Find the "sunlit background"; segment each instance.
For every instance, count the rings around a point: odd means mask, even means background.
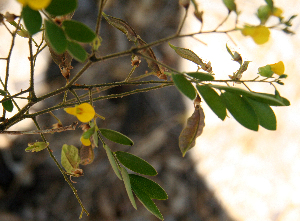
[[[271,38],[269,42],[261,46],[256,45],[251,38],[242,36],[240,32],[230,33],[231,40],[228,36],[219,34],[200,36],[197,38],[208,44],[206,46],[191,38],[183,40],[184,47],[191,49],[203,59],[211,62],[216,79],[225,79],[239,68],[237,63],[232,60],[225,47],[226,42],[231,49],[239,52],[245,60],[250,60],[249,69],[243,74],[243,79],[252,79],[257,76],[258,67],[283,61],[285,65],[285,72],[289,77],[284,80],[285,86],[276,85],[282,96],[287,97],[292,105],[288,107],[274,107],[273,109],[277,117],[277,131],[269,131],[261,127],[258,132],[251,131],[238,124],[231,115],[223,123],[203,101],[202,107],[204,108],[206,125],[203,133],[197,140],[196,148],[192,150],[190,155],[196,163],[199,174],[205,177],[210,188],[215,192],[217,197],[235,220],[279,220],[283,221],[300,220],[300,138],[299,133],[300,89],[299,85],[300,79],[300,39],[299,35],[300,21],[297,17],[292,28],[297,34],[292,36],[276,30],[271,30]],[[204,10],[204,30],[210,30],[216,27],[219,21],[225,18],[227,11],[218,0],[199,1],[200,8]],[[238,9],[242,12],[239,20],[257,26],[259,22],[255,15],[257,8],[266,2],[261,0],[249,1],[236,1]],[[299,14],[300,0],[274,0],[275,6],[284,10],[284,17],[289,17],[294,14]],[[273,87],[269,85],[248,83],[248,86],[255,91],[275,93]],[[194,19],[191,13],[187,20],[186,32],[199,30],[201,24]],[[219,30],[225,30],[233,27],[235,17],[233,13],[228,20]],[[196,67],[192,62],[182,61],[182,70],[196,71]],[[271,20],[269,24],[275,24],[276,20]],[[193,105],[188,103],[192,112]]]

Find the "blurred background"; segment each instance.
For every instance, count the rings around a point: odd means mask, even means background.
[[[143,158],[155,167],[159,174],[153,179],[165,189],[169,196],[169,200],[155,202],[166,220],[300,220],[300,168],[299,161],[300,157],[298,129],[299,91],[298,87],[300,64],[297,52],[299,51],[299,35],[288,36],[278,31],[272,31],[271,40],[263,46],[257,46],[250,37],[245,38],[239,33],[230,34],[232,41],[226,35],[199,35],[199,39],[207,44],[206,46],[191,38],[180,40],[173,40],[172,44],[188,48],[195,52],[203,59],[211,62],[217,79],[226,78],[237,70],[237,66],[226,51],[226,42],[234,50],[238,51],[244,59],[253,61],[243,77],[251,79],[256,75],[258,67],[277,62],[281,60],[285,63],[287,78],[284,86],[277,86],[282,95],[291,101],[291,106],[273,108],[277,116],[278,130],[268,131],[262,128],[256,133],[242,127],[231,117],[221,122],[203,102],[202,106],[206,115],[204,133],[197,139],[197,146],[183,159],[178,147],[178,138],[187,117],[191,115],[193,106],[192,102],[188,101],[173,87],[95,103],[97,113],[106,117],[105,121],[98,121],[99,126],[120,131],[134,140],[135,145],[129,148],[112,143],[108,143],[113,151],[120,150],[127,151]],[[41,139],[38,135],[11,137],[0,135],[0,220],[77,220],[81,210],[77,200],[47,152],[29,153],[24,151],[28,143]],[[91,165],[83,166],[84,176],[72,179],[77,182],[75,186],[90,216],[83,215],[82,220],[158,220],[138,202],[138,211],[132,207],[127,196],[123,183],[118,180],[111,168],[103,149],[99,148],[95,150],[95,160]],[[173,34],[184,13],[177,1],[159,0],[124,1],[110,0],[105,9],[105,13],[126,20],[147,43]],[[81,84],[102,83],[123,80],[131,70],[131,62],[129,56],[94,64],[77,83]],[[63,86],[65,81],[46,48],[37,62],[35,82],[38,95]],[[29,68],[27,39],[17,37],[15,51],[12,56],[12,61],[9,90],[13,93],[27,88]],[[121,32],[113,28],[103,21],[101,27],[102,44],[98,56],[129,49],[132,45]],[[199,1],[199,5],[204,12],[204,30],[210,30],[226,17],[227,11],[220,0]],[[195,71],[197,67],[192,63],[179,58],[166,43],[153,48],[158,59],[171,67],[186,71]],[[59,160],[62,144],[67,143],[80,147],[80,130],[58,134],[46,135],[55,156]],[[80,21],[94,29],[97,12],[97,1],[79,1],[79,6],[73,18]],[[237,0],[238,10],[242,11],[241,20],[257,26],[258,20],[254,14],[257,8],[266,2],[261,0],[249,1]],[[295,0],[274,1],[276,6],[283,9],[285,18],[297,13],[300,7],[299,2]],[[16,1],[0,1],[1,13],[9,12],[19,14],[20,8]],[[183,32],[187,33],[200,30],[200,23],[193,18],[191,10]],[[57,96],[33,107],[33,112],[60,102],[63,97]],[[37,119],[43,128],[49,128],[56,122],[51,116],[45,114]],[[64,111],[55,111],[54,114],[62,120],[64,125],[70,125],[75,119],[66,115]],[[11,130],[27,130],[34,129],[32,122],[27,120],[11,128]],[[132,86],[114,88],[101,94],[120,93],[137,88]],[[146,63],[144,59],[133,75],[137,76],[143,74],[148,70]],[[1,42],[11,42],[10,35],[0,26]],[[6,57],[10,44],[0,44],[0,57]],[[272,87],[251,84],[252,89],[272,92]],[[232,27],[235,18],[233,13],[221,29]],[[0,59],[0,76],[4,77],[6,63]],[[74,62],[71,76],[83,66]],[[292,31],[299,30],[300,21],[296,17]]]

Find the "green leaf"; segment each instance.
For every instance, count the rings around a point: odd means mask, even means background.
[[[61,54],[66,51],[67,47],[67,40],[63,30],[57,25],[54,23],[48,20],[46,20],[45,23],[46,37],[48,42],[49,42],[50,46],[56,53]]]
[[[191,82],[186,79],[183,75],[179,74],[172,74],[172,78],[175,85],[180,92],[181,92],[185,95],[192,100],[195,99],[196,95],[196,92],[194,87]]]
[[[61,157],[61,163],[62,165],[68,173],[73,173],[75,170],[79,168],[80,160],[79,152],[77,148],[75,146],[71,145],[64,144],[62,148]]]
[[[174,49],[177,54],[183,58],[184,58],[193,62],[201,66],[204,64],[201,58],[199,58],[197,54],[196,54],[192,51],[188,49],[179,47],[177,47],[169,43],[169,46],[173,49]]]
[[[22,12],[22,17],[23,19],[27,30],[31,36],[40,31],[40,30],[42,23],[42,18],[39,12],[39,11],[32,10],[29,6],[24,6]]]
[[[131,185],[141,190],[147,194],[151,199],[165,200],[168,199],[168,196],[164,189],[158,184],[155,182],[147,178],[137,175],[133,174],[129,174]]]
[[[71,20],[64,20],[62,24],[62,26],[65,31],[65,32],[69,38],[74,40],[80,42],[88,43],[93,41],[96,37],[96,35],[89,27],[82,23],[77,21]]]
[[[153,176],[157,175],[157,172],[149,163],[142,159],[132,154],[126,152],[120,151],[116,151],[115,154],[117,158],[124,166],[133,171],[140,174]]]
[[[271,66],[270,65],[266,65],[266,66],[261,67],[257,70],[259,71],[258,74],[265,77],[273,77],[271,76],[275,73],[271,70]]]
[[[254,100],[250,99],[247,99],[247,101],[251,104],[255,111],[257,116],[258,116],[259,124],[266,129],[271,130],[276,130],[277,123],[276,122],[276,117],[273,111],[269,105],[264,103],[258,102]]]
[[[85,132],[84,132],[82,136],[84,139],[88,139],[94,134],[95,130],[95,126],[90,128]]]
[[[256,93],[258,94],[269,97],[270,98],[274,98],[280,101],[283,105],[269,104],[271,106],[288,106],[290,105],[290,101],[289,100],[285,98],[280,96],[281,95],[278,95],[274,94],[276,95],[264,93]]]
[[[93,141],[95,146],[98,147],[99,140],[98,136],[98,132],[99,130],[97,126],[95,126],[95,130],[92,137],[93,137]]]
[[[121,172],[125,186],[128,196],[132,205],[136,210],[137,208],[134,197],[132,192],[131,185],[131,181],[129,176],[126,170],[122,166],[121,168]]]
[[[0,89],[0,95],[5,96],[6,94],[6,92],[4,90]]]
[[[122,178],[119,172],[117,163],[116,162],[115,158],[112,152],[108,146],[107,145],[103,145],[103,147],[106,151],[109,161],[115,173],[120,180],[122,180]]]
[[[285,98],[282,97],[278,98],[271,94],[259,93],[247,91],[239,88],[226,86],[216,85],[208,85],[208,86],[221,90],[225,90],[225,91],[241,95],[246,96],[252,99],[256,100],[260,102],[266,103],[273,106],[287,106],[289,105],[289,101]]]
[[[54,16],[59,16],[68,14],[74,11],[77,7],[77,0],[52,0],[50,4],[45,10],[50,14]]]
[[[121,133],[113,130],[101,128],[99,130],[103,136],[112,141],[120,144],[132,146],[134,144],[132,140],[128,137]]]
[[[34,143],[29,143],[27,148],[24,150],[27,152],[38,152],[46,148],[48,148],[46,147],[50,144],[47,142],[48,143],[42,142],[36,142]]]
[[[273,1],[274,0],[265,0],[265,1],[270,8],[273,9],[274,6]]]
[[[236,12],[237,8],[236,10],[236,5],[234,0],[223,0],[223,2],[229,11],[229,12],[234,11]]]
[[[216,93],[216,91],[210,87],[206,85],[196,85],[197,89],[207,104],[216,115],[222,120],[224,120],[226,117],[226,108],[223,102],[218,93]]]
[[[72,41],[68,41],[67,48],[68,51],[72,57],[76,59],[76,60],[80,62],[84,62],[87,58],[87,53],[83,47],[77,43]]]
[[[127,37],[129,41],[137,42],[137,35],[132,27],[129,26],[129,24],[121,19],[117,18],[107,15],[103,12],[102,13],[103,16],[109,24],[123,32]]]
[[[139,200],[149,212],[150,212],[158,218],[162,220],[163,220],[163,216],[162,215],[155,204],[154,203],[151,199],[147,194],[137,187],[136,186],[132,186],[132,189]]]
[[[195,146],[195,142],[197,137],[198,137],[202,134],[204,126],[205,126],[204,119],[205,118],[203,110],[200,105],[196,105],[195,108],[194,112],[191,117],[188,118],[186,127],[183,129],[179,137],[179,147],[182,153],[183,157],[185,156],[186,152]]]
[[[227,108],[231,114],[240,124],[249,129],[256,131],[258,131],[258,124],[259,126],[258,118],[254,110],[247,100],[242,97],[239,95],[233,93],[227,92],[221,94],[221,97],[226,105]]]
[[[192,77],[201,81],[210,81],[214,80],[214,76],[210,74],[201,72],[190,72],[186,73],[186,74]]]
[[[264,6],[260,6],[258,9],[257,13],[257,17],[260,19],[261,23],[261,24],[265,24],[268,19],[270,16],[272,12],[272,10],[270,6],[268,5],[262,5]]]
[[[12,112],[14,105],[13,107],[13,103],[12,100],[7,100],[3,102],[2,101],[2,105],[5,110],[9,112]]]

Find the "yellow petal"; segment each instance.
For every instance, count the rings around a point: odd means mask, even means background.
[[[17,0],[20,4],[25,5],[27,5],[27,1],[29,0]]]
[[[281,16],[283,12],[283,10],[279,8],[275,7],[273,10],[273,11],[272,15],[277,17],[281,17]]]
[[[52,0],[27,0],[27,2],[30,8],[32,8],[34,10],[40,10],[45,8],[48,7]],[[23,1],[25,0],[21,0]]]
[[[285,68],[284,63],[281,61],[278,62],[274,64],[270,64],[271,68],[271,69],[275,74],[280,75],[284,74]]]
[[[269,40],[270,32],[268,28],[264,26],[257,26],[256,28],[255,26],[255,30],[254,32],[251,36],[257,45],[258,44],[263,44],[267,42]]]
[[[88,103],[83,103],[77,106],[76,107],[76,115],[79,121],[84,122],[84,123],[88,122],[93,119],[95,115],[95,111],[93,107]]]
[[[80,139],[80,140],[83,145],[86,146],[90,146],[91,144],[91,143],[90,139],[85,139],[82,135]]]
[[[247,26],[246,24],[242,30],[242,34],[245,36],[249,36],[250,34],[250,36],[254,34],[255,28],[251,26]]]
[[[69,114],[76,116],[76,107],[72,107],[68,108],[64,108],[65,111]]]

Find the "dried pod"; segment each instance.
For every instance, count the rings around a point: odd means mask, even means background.
[[[195,146],[195,142],[196,138],[200,136],[202,134],[204,126],[205,126],[204,119],[205,118],[203,110],[200,105],[195,105],[195,109],[194,112],[190,118],[188,118],[186,127],[183,129],[179,137],[179,147],[181,151],[183,156],[185,156],[186,152]]]
[[[86,146],[82,145],[79,152],[80,158],[81,159],[80,164],[84,165],[91,164],[93,162],[94,158],[94,152],[92,146]]]
[[[70,76],[70,71],[73,67],[72,68],[71,63],[73,58],[66,50],[64,53],[60,54],[56,53],[54,50],[50,45],[46,37],[46,42],[49,48],[50,53],[53,60],[59,67],[63,76],[65,77],[67,81],[69,80]],[[60,26],[64,20],[69,19],[71,19],[74,13],[69,14],[64,16],[58,16],[54,18],[53,19],[54,22]]]
[[[137,35],[134,30],[134,29],[130,27],[130,25],[126,22],[124,20],[107,15],[104,13],[102,13],[103,16],[109,24],[123,32],[127,37],[129,41],[137,42]]]
[[[146,56],[152,58],[151,60],[146,58],[147,64],[148,62],[148,67],[152,69],[156,74],[159,79],[167,80],[167,76],[164,74],[164,70],[156,63],[157,59],[153,51],[150,47],[148,47],[139,51],[141,54]],[[144,41],[138,36],[137,41],[138,42],[138,46],[144,46],[148,44]],[[156,60],[154,61],[152,60]]]

